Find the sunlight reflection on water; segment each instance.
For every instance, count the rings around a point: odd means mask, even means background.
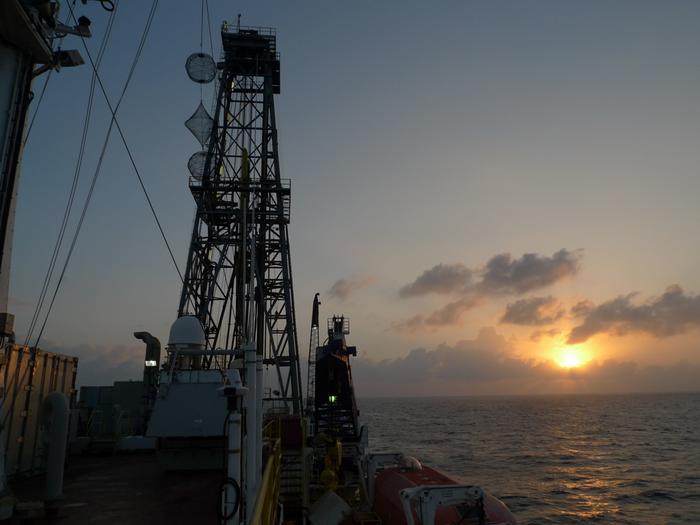
[[[373,451],[401,450],[468,482],[480,485],[503,499],[516,514],[522,524],[604,523],[609,524],[700,524],[700,394],[535,397],[529,398],[472,398],[360,399],[361,418],[369,424],[370,445]]]

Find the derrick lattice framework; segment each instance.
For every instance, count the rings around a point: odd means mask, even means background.
[[[267,398],[284,402],[295,413],[301,413],[301,384],[288,234],[290,203],[290,180],[281,179],[275,118],[274,95],[280,93],[280,64],[274,30],[265,28],[229,30],[225,25],[222,31],[223,59],[218,65],[219,72],[216,105],[211,133],[201,167],[190,179],[190,186],[197,208],[178,315],[195,315],[200,319],[207,339],[207,349],[237,349],[253,340],[270,374],[266,374],[266,387],[270,394]],[[205,367],[227,366],[227,359],[213,355],[200,364]]]

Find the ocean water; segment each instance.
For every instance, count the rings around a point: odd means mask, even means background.
[[[466,483],[478,485],[502,499],[518,517],[520,524],[700,524],[700,394],[646,395],[385,399],[360,399],[361,420],[369,424],[370,448],[374,451],[402,451],[457,477]]]

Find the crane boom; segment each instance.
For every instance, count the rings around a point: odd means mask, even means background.
[[[319,306],[320,304],[318,292],[314,297],[312,309],[312,315],[308,356],[307,374],[307,389],[306,408],[307,414],[312,414],[314,410],[315,373],[316,351],[319,345]]]

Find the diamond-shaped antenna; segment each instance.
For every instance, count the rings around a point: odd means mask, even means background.
[[[200,100],[199,105],[190,118],[185,122],[185,126],[190,130],[195,137],[200,143],[203,148],[207,142],[212,132],[214,122],[212,118],[208,113]]]
[[[207,155],[207,151],[200,151],[193,154],[190,158],[188,162],[188,168],[193,178],[199,181],[202,179],[205,169]]]
[[[186,71],[191,80],[198,83],[208,83],[214,80],[217,66],[212,56],[204,53],[191,53],[186,62]]]

